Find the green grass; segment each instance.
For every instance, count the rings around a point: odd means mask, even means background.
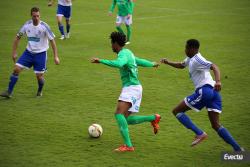
[[[74,167],[81,166],[97,167],[106,166],[204,166],[249,166],[249,163],[225,163],[220,160],[221,151],[232,151],[231,147],[223,142],[212,129],[205,110],[200,113],[189,112],[188,114],[196,124],[208,133],[209,139],[194,149],[189,146],[194,134],[187,130],[176,120],[171,113],[172,108],[187,95],[193,93],[193,85],[189,79],[187,70],[177,70],[163,65],[158,70],[152,69],[140,68],[140,79],[145,90],[139,115],[148,115],[154,113],[162,114],[161,131],[157,136],[153,135],[149,124],[142,124],[129,127],[132,141],[137,150],[132,153],[116,154],[111,151],[123,142],[120,135],[113,115],[121,88],[118,70],[99,65],[89,63],[90,58],[95,56],[108,59],[114,59],[116,55],[112,53],[108,36],[114,29],[115,15],[108,18],[107,13],[111,1],[92,0],[88,1],[75,0],[73,5],[72,28],[71,39],[64,41],[56,40],[61,61],[61,66],[53,65],[52,50],[49,50],[48,70],[43,98],[35,98],[37,86],[36,80],[32,70],[22,72],[15,88],[13,98],[9,100],[0,99],[0,165],[5,167],[12,166],[36,167],[53,166],[70,166]],[[201,43],[201,52],[205,57],[218,65],[221,71],[223,88],[221,93],[223,98],[223,113],[221,117],[222,124],[229,129],[235,138],[246,150],[250,150],[249,123],[250,119],[249,112],[249,97],[250,91],[249,86],[250,18],[250,0],[237,1],[233,0],[183,0],[169,1],[163,0],[151,1],[136,1],[135,12],[133,18],[132,44],[128,46],[137,56],[157,61],[164,56],[172,60],[179,61],[184,59],[184,45],[186,40],[190,38],[198,38]],[[0,89],[5,91],[13,66],[11,55],[12,43],[16,33],[25,21],[30,19],[29,10],[34,5],[39,5],[42,19],[50,25],[54,33],[59,37],[55,16],[56,7],[49,8],[45,0],[36,1],[30,0],[10,0],[0,2],[1,9],[0,14]],[[88,126],[95,122],[101,124],[105,131],[102,137],[94,140],[89,138],[87,132]],[[18,50],[19,56],[24,51],[26,44],[26,39],[22,39]]]

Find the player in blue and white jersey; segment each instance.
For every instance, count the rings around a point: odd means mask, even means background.
[[[192,95],[188,96],[179,104],[173,109],[173,113],[179,121],[181,123],[187,128],[193,131],[197,135],[191,145],[194,146],[198,144],[202,141],[207,138],[207,134],[202,130],[197,127],[185,113],[187,111],[191,109],[198,111],[205,107],[207,108],[208,112],[209,119],[212,127],[224,141],[232,146],[235,151],[244,151],[231,135],[228,130],[221,125],[219,121],[219,115],[222,111],[222,104],[221,95],[218,93],[221,89],[220,73],[219,68],[215,64],[211,62],[206,60],[199,52],[199,41],[195,39],[191,39],[186,42],[186,50],[185,50],[187,58],[182,62],[171,62],[165,58],[161,59],[161,62],[176,68],[182,69],[188,66],[189,70],[190,77],[194,84],[196,90]],[[215,82],[213,79],[209,71],[212,70],[215,77]]]
[[[70,24],[71,12],[72,4],[72,0],[58,0],[57,16],[58,27],[61,34],[61,35],[60,39],[62,40],[70,37]],[[65,17],[66,23],[66,34],[64,31],[64,27],[62,23],[62,18]],[[54,2],[54,0],[49,0],[48,6],[52,6]]]
[[[40,15],[39,8],[33,7],[31,10],[31,15],[32,19],[26,22],[22,27],[18,33],[14,41],[13,46],[12,58],[15,64],[13,72],[10,77],[10,81],[8,86],[8,90],[0,94],[0,96],[10,98],[20,73],[24,68],[29,68],[33,67],[38,83],[38,87],[37,96],[42,96],[42,91],[44,84],[44,72],[46,71],[47,53],[48,47],[49,49],[48,40],[49,40],[53,50],[54,57],[54,61],[57,66],[60,62],[57,53],[57,49],[56,44],[54,39],[55,37],[49,26],[44,22],[40,20]],[[18,60],[16,63],[17,55],[17,48],[20,40],[23,35],[27,35],[28,43],[26,49]]]

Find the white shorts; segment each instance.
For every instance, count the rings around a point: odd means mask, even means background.
[[[120,24],[125,23],[127,25],[131,25],[132,23],[132,16],[131,14],[129,19],[128,20],[128,16],[117,16],[116,20],[116,24]]]
[[[132,104],[131,109],[130,107],[128,111],[133,112],[139,112],[139,108],[141,103],[142,97],[142,86],[140,85],[130,85],[132,86],[124,87],[123,88],[118,100],[126,102],[130,102]]]

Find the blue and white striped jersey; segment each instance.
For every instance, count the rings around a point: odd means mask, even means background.
[[[34,26],[32,20],[30,20],[26,22],[19,31],[17,35],[17,36],[22,37],[20,36],[26,35],[28,40],[27,49],[29,51],[32,53],[40,53],[45,51],[48,50],[49,47],[48,40],[52,40],[56,37],[55,36],[48,25],[45,22],[41,21],[40,22],[37,26]]]
[[[190,77],[194,84],[195,88],[198,88],[203,86],[204,85],[208,84],[212,86],[214,86],[215,82],[212,77],[210,73],[210,68],[212,64],[212,62],[208,61],[199,53],[196,54],[196,55],[191,58],[187,57],[184,61],[183,64],[185,67],[188,66],[189,70]]]

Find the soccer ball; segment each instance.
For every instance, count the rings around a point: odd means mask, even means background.
[[[102,127],[100,126],[102,125],[97,124],[93,124],[89,126],[88,130],[89,136],[94,138],[98,138],[102,135],[103,131]]]

